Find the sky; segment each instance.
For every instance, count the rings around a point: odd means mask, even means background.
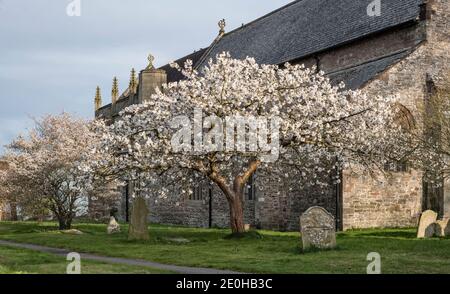
[[[48,114],[58,114],[64,111],[89,119],[93,119],[95,86],[99,85],[102,90],[104,104],[109,103],[112,80],[114,76],[118,77],[121,91],[125,89],[128,84],[131,67],[142,70],[147,64],[148,53],[155,55],[155,65],[160,66],[208,46],[218,34],[218,21],[224,17],[227,22],[227,32],[293,1],[291,0],[193,0],[189,1],[175,0],[0,0],[0,154],[5,150],[1,148],[19,134],[26,134],[27,129],[33,127],[33,119]]]

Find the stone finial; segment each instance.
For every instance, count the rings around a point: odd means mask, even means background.
[[[219,31],[219,36],[221,36],[226,33],[225,32],[226,23],[225,19],[223,19],[219,21],[218,25],[220,30]]]
[[[113,80],[111,95],[112,99],[112,104],[115,104],[119,97],[119,92],[118,81],[117,77],[114,77]]]
[[[150,53],[147,59],[149,63],[147,67],[146,68],[147,70],[154,69],[154,63],[155,57],[151,54]]]
[[[130,93],[136,93],[137,89],[138,82],[136,76],[136,72],[134,68],[132,68],[130,77],[129,88]]]
[[[96,89],[95,100],[95,111],[96,111],[101,108],[102,104],[101,90],[99,86],[98,85]]]

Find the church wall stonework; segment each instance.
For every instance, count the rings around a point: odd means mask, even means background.
[[[344,172],[343,183],[343,229],[370,228],[403,227],[412,227],[416,225],[421,212],[422,182],[422,176],[420,172],[415,171],[396,173],[387,178],[382,176],[376,179],[367,174],[360,174],[356,175],[348,170]]]
[[[344,70],[353,67],[391,55],[406,50],[411,50],[421,42],[425,37],[425,31],[423,25],[409,25],[411,26],[402,27],[388,32],[363,39],[350,45],[341,47],[331,51],[323,53],[318,55],[319,64],[319,68],[326,73],[331,73]]]
[[[427,23],[422,24],[426,28],[427,39],[410,55],[389,69],[376,79],[367,85],[363,90],[370,95],[400,95],[402,103],[412,111],[418,123],[421,123],[417,111],[417,105],[423,102],[427,96],[427,79],[431,78],[438,87],[439,83],[439,77],[443,77],[450,72],[450,25],[448,21],[450,17],[450,6],[447,0],[429,1],[427,9]],[[405,173],[394,173],[391,178],[380,182],[366,175],[355,175],[347,170],[344,176],[344,228],[391,227],[402,227],[415,226],[422,211],[422,174],[415,170]]]
[[[446,179],[444,183],[444,217],[446,218],[450,218],[450,179]]]
[[[278,177],[259,171],[255,178],[256,191],[253,199],[244,199],[244,222],[253,228],[286,231],[294,231],[299,230],[299,216],[312,206],[322,206],[334,215],[336,211],[335,185],[330,181],[330,185],[325,188],[316,186],[302,187],[295,177],[278,181]],[[179,225],[205,228],[210,227],[229,228],[229,210],[228,203],[224,195],[218,187],[214,185],[212,189],[212,196],[211,219],[210,218],[210,206],[209,193],[201,200],[190,200],[187,195],[182,196],[177,191],[173,191],[166,199],[155,199],[149,194],[148,203],[150,213],[149,220],[153,223]],[[267,182],[272,183],[267,186]],[[285,187],[292,187],[291,189]]]
[[[181,194],[174,190],[167,198],[161,199],[155,199],[149,196],[148,202],[150,210],[149,220],[154,223],[180,225],[192,227],[208,228],[211,222],[211,227],[225,228],[229,227],[229,212],[228,203],[224,195],[217,186],[213,186],[211,212],[211,221],[210,218],[210,205],[209,194],[204,196],[202,200],[191,200],[186,196],[180,196]],[[250,224],[253,228],[255,225],[255,201],[246,200],[244,206],[244,220],[246,224]]]
[[[275,176],[268,174],[258,175],[256,183],[257,190],[256,203],[256,214],[255,219],[256,227],[266,229],[270,229],[284,231],[295,231],[299,230],[299,218],[307,209],[313,206],[322,206],[332,213],[336,214],[336,192],[335,187],[330,178],[328,187],[314,186],[306,186],[300,184],[293,171],[288,179],[279,179]],[[328,177],[323,180],[328,181]]]

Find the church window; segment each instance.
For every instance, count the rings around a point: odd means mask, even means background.
[[[404,161],[392,161],[394,162],[390,162],[386,163],[384,167],[385,171],[390,172],[407,172],[409,171],[409,167],[408,162]]]
[[[198,201],[205,200],[203,199],[207,196],[205,187],[203,186],[205,185],[199,185],[195,187],[194,186],[193,193],[190,194],[189,199],[190,200]]]
[[[256,189],[255,180],[255,175],[253,175],[249,180],[246,185],[244,191],[245,195],[245,199],[251,201],[255,199],[255,193]]]

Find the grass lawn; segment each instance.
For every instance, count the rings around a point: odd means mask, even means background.
[[[368,263],[366,259],[368,252],[378,252],[382,256],[382,273],[450,273],[450,238],[421,240],[415,239],[415,229],[364,230],[339,233],[337,238],[338,246],[337,250],[304,252],[300,248],[300,237],[298,233],[286,233],[266,231],[259,231],[261,238],[229,239],[225,238],[231,231],[218,229],[198,229],[152,225],[149,229],[151,239],[146,242],[129,242],[126,235],[127,225],[122,225],[122,234],[106,235],[106,225],[92,224],[75,224],[74,228],[81,230],[86,234],[77,236],[61,234],[54,223],[16,223],[2,222],[0,226],[0,239],[31,243],[109,256],[144,259],[161,263],[232,270],[250,273],[350,273],[365,274]],[[4,264],[0,258],[0,266]]]
[[[30,250],[21,249],[5,246],[0,246],[0,274],[65,274],[68,263],[64,257],[58,256],[52,254],[42,253]],[[85,261],[81,260],[81,273],[86,274],[121,274],[125,273],[134,274],[168,273],[160,270],[140,267],[136,267],[117,264],[110,264],[91,261]]]

